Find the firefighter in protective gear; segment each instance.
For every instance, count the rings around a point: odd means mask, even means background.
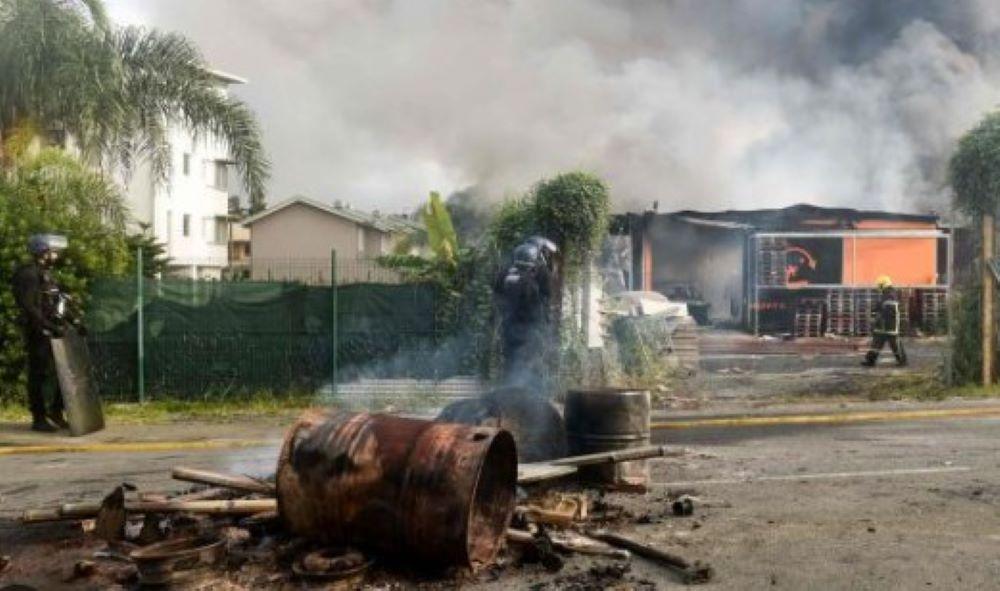
[[[907,358],[901,335],[901,322],[900,305],[891,280],[888,276],[882,275],[877,280],[877,285],[880,292],[880,300],[875,315],[872,330],[872,341],[871,346],[862,364],[868,367],[874,366],[882,348],[888,343],[896,359],[898,365],[903,366],[907,364]]]
[[[54,377],[55,371],[50,339],[62,337],[64,326],[55,309],[62,292],[52,276],[51,268],[66,245],[65,237],[52,234],[39,234],[29,238],[28,249],[32,256],[30,262],[23,264],[15,271],[12,281],[13,294],[21,312],[21,321],[28,362],[28,395],[33,431],[52,432],[59,428],[69,428],[63,414],[63,399],[55,387],[55,395],[46,409],[45,390],[46,382]]]
[[[499,273],[494,283],[494,292],[501,318],[502,343],[506,381],[508,385],[531,380],[540,369],[550,322],[550,303],[556,246],[550,240],[536,236],[528,239],[513,250],[510,264]]]

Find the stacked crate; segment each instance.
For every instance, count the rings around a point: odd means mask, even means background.
[[[796,307],[794,322],[794,333],[796,337],[819,337],[823,335],[823,302],[814,300],[801,300]]]
[[[872,330],[873,316],[876,311],[880,297],[876,290],[868,289],[858,289],[853,292],[855,315],[854,335],[858,336],[866,336],[870,335]]]
[[[757,253],[757,279],[758,285],[769,286],[780,286],[786,283],[786,271],[787,263],[786,244],[783,239],[771,238],[760,238]]]
[[[699,367],[700,355],[699,338],[696,324],[693,318],[688,317],[683,319],[676,329],[671,338],[672,342],[671,353],[676,356],[679,367],[686,370],[688,374],[694,375]]]
[[[854,334],[856,321],[855,314],[855,300],[852,290],[842,289],[833,289],[828,291],[826,300],[827,320],[827,329],[830,333],[847,336]]]
[[[932,289],[920,291],[921,321],[923,330],[929,334],[936,334],[944,331],[946,326],[947,312],[947,295],[945,290],[941,289]]]
[[[898,291],[899,305],[900,321],[901,333],[909,333],[911,325],[910,318],[910,307],[915,295],[914,289],[907,289]]]

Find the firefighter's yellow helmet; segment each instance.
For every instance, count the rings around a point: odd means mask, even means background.
[[[893,287],[892,279],[887,275],[881,275],[876,279],[876,284],[879,289],[887,289]]]

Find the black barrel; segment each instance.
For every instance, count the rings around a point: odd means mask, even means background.
[[[606,388],[590,390],[570,390],[567,395],[564,414],[569,451],[571,455],[578,455],[619,450],[650,445],[650,397],[648,391]],[[584,479],[608,483],[647,484],[648,472],[644,461],[612,465],[600,465],[581,467],[580,474]]]

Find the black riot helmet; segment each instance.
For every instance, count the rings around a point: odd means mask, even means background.
[[[67,247],[68,242],[65,236],[54,234],[35,234],[30,237],[28,241],[28,249],[31,254],[37,258],[49,253],[59,253]]]
[[[515,266],[522,267],[529,267],[533,268],[545,263],[540,248],[534,244],[529,242],[525,242],[516,247],[512,254],[512,261]]]

